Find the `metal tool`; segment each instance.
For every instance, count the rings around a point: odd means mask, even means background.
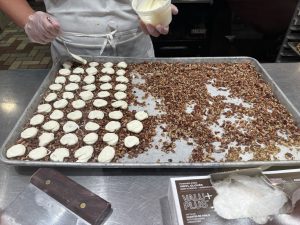
[[[30,184],[25,189],[0,215],[0,225],[65,225],[69,224],[84,225],[90,224],[95,225],[102,223],[106,216],[110,213],[111,209],[110,203],[101,198],[75,182],[55,170],[51,169],[41,168],[31,177]]]
[[[253,177],[262,177],[265,182],[270,186],[273,188],[272,184],[271,183],[265,175],[263,174],[261,169],[259,168],[251,168],[247,169],[240,169],[228,171],[224,172],[214,173],[210,175],[210,180],[212,184],[212,185],[216,183],[225,179],[231,175],[243,175]]]
[[[75,53],[70,52],[67,46],[65,41],[63,41],[63,43],[68,53],[75,61],[85,65],[86,63],[87,65],[87,60],[78,55],[74,54]],[[52,21],[50,17],[47,17],[47,19],[51,24],[52,22]]]

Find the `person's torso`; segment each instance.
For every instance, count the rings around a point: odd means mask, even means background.
[[[44,0],[47,12],[53,16],[59,21],[61,28],[63,32],[67,32],[89,34],[102,34],[107,33],[107,25],[113,26],[119,32],[121,32],[136,29],[139,25],[137,16],[131,6],[131,0],[91,0],[87,1],[77,0]]]

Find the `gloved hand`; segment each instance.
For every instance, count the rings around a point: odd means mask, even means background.
[[[60,26],[58,22],[55,18],[48,14],[40,11],[38,11],[33,14],[29,16],[28,20],[24,28],[27,35],[29,39],[33,42],[42,44],[46,44],[54,40],[59,34],[60,30]]]
[[[163,27],[165,26],[160,25],[154,26],[150,24],[145,24],[144,22],[140,21],[140,26],[144,33],[149,34],[155,37],[157,37],[161,35],[161,34],[165,35],[168,34],[169,30],[169,26]],[[176,15],[178,14],[178,10],[176,6],[172,4],[171,3],[171,7],[172,15]]]

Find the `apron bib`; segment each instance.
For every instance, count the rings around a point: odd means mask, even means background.
[[[139,27],[138,17],[132,9],[130,0],[103,0],[91,1],[69,0],[44,0],[47,12],[56,18],[59,22],[61,26],[61,34],[52,43],[51,50],[53,61],[55,61],[61,57],[68,55],[66,47],[74,54],[90,56],[112,56],[135,57],[154,57],[154,52],[152,43],[149,35],[144,34]]]

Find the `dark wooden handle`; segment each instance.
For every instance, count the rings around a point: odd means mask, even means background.
[[[62,204],[67,208],[91,224],[94,225],[101,223],[111,210],[111,204],[103,199],[77,183],[53,169],[44,168],[40,168],[31,178],[30,182],[37,187],[46,193],[54,199]]]

